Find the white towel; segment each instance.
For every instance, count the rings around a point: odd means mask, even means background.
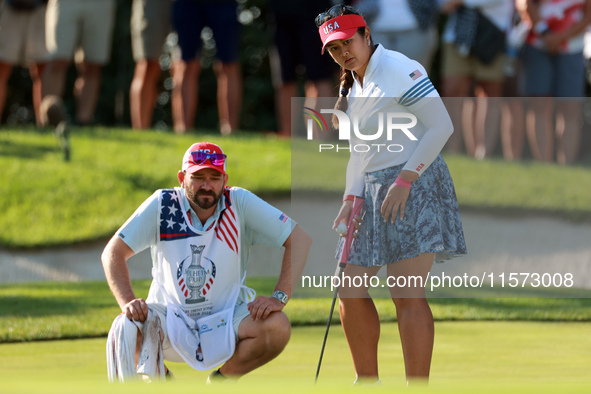
[[[166,380],[165,374],[164,359],[161,341],[161,323],[158,315],[150,310],[142,331],[142,339],[138,364],[137,373],[147,376],[152,380]]]
[[[165,380],[165,372],[163,352],[160,340],[160,322],[157,314],[150,309],[145,323],[131,321],[123,314],[119,315],[114,321],[108,336],[106,349],[107,357],[108,378],[111,383],[117,380],[121,382],[134,380],[147,375],[149,381],[154,379]],[[142,340],[137,370],[135,364],[135,357],[138,328],[142,334]]]

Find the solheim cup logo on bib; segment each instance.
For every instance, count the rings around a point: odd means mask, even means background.
[[[214,262],[202,255],[205,245],[191,245],[191,263],[184,272],[183,266],[186,259],[181,262],[177,270],[177,282],[182,294],[186,297],[185,302],[187,304],[201,303],[207,301],[206,296],[213,286],[216,274],[216,268]],[[202,257],[206,260],[204,263],[207,267],[202,266]]]

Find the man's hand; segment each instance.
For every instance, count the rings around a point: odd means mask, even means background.
[[[148,313],[148,308],[147,304],[144,299],[134,299],[123,306],[122,310],[128,319],[138,321],[143,323],[147,319]]]
[[[265,319],[273,312],[277,312],[282,310],[285,305],[280,301],[276,298],[273,297],[257,296],[254,301],[248,304],[248,309],[250,312],[252,320]]]

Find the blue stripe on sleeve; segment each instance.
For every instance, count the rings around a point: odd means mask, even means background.
[[[405,102],[405,105],[410,105],[409,102],[414,101],[414,99],[423,97],[427,94],[426,92],[430,91],[434,88],[432,84],[430,83],[422,88],[418,91],[411,97],[406,98],[404,102]]]
[[[433,85],[431,85],[427,91],[426,91],[420,96],[410,100],[405,103],[406,106],[410,106],[415,104],[423,98],[425,97],[431,92],[435,89]]]
[[[435,89],[433,85],[429,79],[426,79],[420,83],[416,85],[404,94],[400,100],[399,104],[407,106],[414,104],[427,95]]]
[[[431,82],[429,78],[425,78],[410,89],[401,97],[400,102],[401,104],[406,100],[411,97],[416,97],[415,93],[417,92],[427,85],[431,84]]]

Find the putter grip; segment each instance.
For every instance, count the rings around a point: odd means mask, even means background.
[[[348,223],[347,230],[347,234],[343,251],[340,258],[339,263],[343,264],[347,263],[348,259],[355,229],[353,224],[353,220],[354,216],[360,213],[363,207],[364,202],[364,198],[358,197],[356,196],[354,199],[352,212]]]

